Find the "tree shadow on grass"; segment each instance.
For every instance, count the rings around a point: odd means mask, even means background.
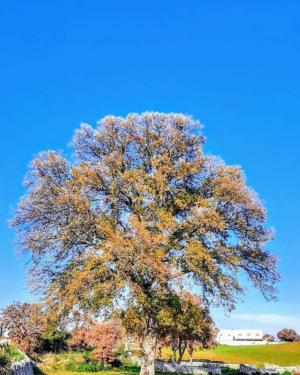
[[[45,372],[42,371],[39,367],[35,366],[34,367],[33,369],[34,375],[46,375]]]

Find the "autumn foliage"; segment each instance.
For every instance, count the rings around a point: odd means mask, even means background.
[[[105,364],[112,364],[116,361],[116,357],[115,352],[119,345],[121,341],[122,335],[121,327],[117,323],[113,322],[107,322],[105,323],[97,324],[89,328],[82,328],[77,330],[73,333],[72,338],[70,343],[72,347],[79,349],[86,349],[91,348],[94,356],[100,363]]]
[[[277,333],[277,336],[281,341],[290,342],[300,341],[300,337],[295,330],[286,328],[281,330]]]
[[[76,307],[83,311],[101,312],[117,310],[127,329],[134,328],[142,343],[141,374],[154,375],[154,354],[161,330],[162,320],[178,298],[178,291],[196,286],[204,306],[222,305],[229,309],[234,308],[237,296],[244,292],[238,275],[243,271],[267,299],[273,299],[278,278],[275,259],[265,246],[273,234],[266,226],[266,212],[255,193],[247,187],[243,171],[238,167],[229,165],[203,152],[204,139],[199,122],[186,115],[147,112],[142,114],[130,114],[126,118],[109,116],[100,121],[95,129],[85,123],[76,131],[73,141],[76,157],[69,161],[57,152],[43,152],[33,160],[25,182],[27,193],[20,201],[12,225],[17,229],[20,248],[31,253],[32,259],[31,279],[43,293],[47,303],[58,316],[69,314]],[[128,324],[132,315],[135,323]]]
[[[42,336],[46,328],[46,321],[42,313],[41,308],[38,304],[33,304],[16,302],[3,309],[0,322],[3,328],[3,331],[8,333],[11,340],[18,348],[28,354],[33,354],[37,349],[42,340]]]
[[[71,347],[78,350],[84,350],[88,349],[90,345],[89,338],[89,329],[85,328],[77,328],[72,334],[72,336],[70,342]]]
[[[164,347],[170,347],[173,353],[173,359],[176,360],[181,361],[186,349],[191,359],[194,350],[196,349],[210,348],[215,346],[216,330],[207,308],[202,305],[201,300],[190,293],[186,292],[182,292],[178,297],[178,300],[174,302],[173,306],[165,311],[162,318],[160,338],[158,342],[158,349],[160,350]]]

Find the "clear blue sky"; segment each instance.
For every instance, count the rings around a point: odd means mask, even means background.
[[[0,106],[1,122],[0,155],[1,176],[0,185],[0,308],[14,300],[31,300],[25,281],[25,259],[17,256],[13,242],[14,234],[8,227],[6,222],[23,191],[21,183],[29,161],[41,150],[65,148],[81,121],[93,124],[105,114],[125,115],[129,112],[140,112],[146,110],[185,112],[193,115],[204,123],[208,152],[222,156],[227,163],[240,164],[246,172],[249,184],[257,191],[268,209],[269,224],[277,229],[276,239],[271,245],[279,258],[279,266],[282,277],[278,303],[265,303],[256,291],[250,290],[229,320],[224,318],[222,309],[213,313],[220,328],[240,327],[251,328],[261,327],[273,331],[284,326],[291,326],[300,330],[300,248],[299,244],[300,178],[300,44],[299,1],[180,1],[64,1],[17,1],[1,2],[0,19]]]

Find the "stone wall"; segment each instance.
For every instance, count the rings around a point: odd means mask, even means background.
[[[244,374],[249,374],[249,375],[258,373],[263,375],[268,374],[270,375],[275,374],[281,374],[287,371],[293,374],[299,373],[300,371],[300,365],[298,366],[292,366],[282,367],[275,365],[271,364],[267,364],[265,363],[263,368],[257,368],[256,366],[250,365],[240,365],[240,372]],[[299,357],[299,361],[300,363],[300,359]]]
[[[161,361],[157,360],[155,363],[155,368],[160,371],[163,372],[175,373],[192,374],[198,375],[199,374],[207,375],[208,374],[221,374],[222,370],[228,368],[236,370],[239,370],[240,365],[228,364],[224,364],[220,362],[182,362],[180,363],[168,361]]]
[[[24,360],[11,364],[9,368],[7,370],[7,375],[33,375],[33,365],[30,359],[29,358],[25,358]]]
[[[8,368],[4,368],[0,369],[0,375],[33,375],[33,364],[31,360],[24,353],[25,357],[24,360],[17,362],[12,363]],[[9,339],[0,339],[0,348],[4,349],[8,349],[10,343],[11,343]]]
[[[206,375],[210,374],[217,375],[222,373],[222,370],[227,369],[237,370],[239,373],[246,374],[263,374],[261,375],[270,374],[268,375],[277,374],[281,374],[286,371],[288,371],[291,373],[300,373],[300,366],[282,367],[270,364],[265,364],[263,368],[259,368],[253,365],[249,365],[227,364],[220,362],[184,362],[178,363],[174,362],[158,361],[158,359],[155,363],[155,368],[161,372],[178,373],[200,375]],[[300,363],[300,357],[299,360]]]

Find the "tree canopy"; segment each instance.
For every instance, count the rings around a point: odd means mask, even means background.
[[[285,328],[281,330],[277,333],[277,336],[281,341],[290,342],[300,341],[300,337],[295,330],[286,328]]]
[[[161,352],[163,347],[170,347],[173,354],[173,359],[181,362],[186,349],[191,357],[195,348],[209,348],[215,346],[216,332],[212,319],[207,308],[203,307],[200,299],[188,292],[179,293],[177,300],[174,299],[173,306],[169,306],[162,314],[161,319],[161,324],[160,339],[158,343],[158,346]]]
[[[168,114],[147,112],[142,114],[130,114],[126,118],[109,116],[100,121],[95,129],[84,123],[75,133],[72,144],[75,150],[74,158],[69,160],[55,151],[43,152],[32,161],[25,183],[27,194],[21,199],[12,224],[17,230],[21,249],[30,252],[32,259],[32,279],[59,314],[69,312],[73,307],[89,311],[118,310],[124,318],[132,306],[143,317],[140,328],[144,344],[142,373],[153,374],[153,352],[163,313],[180,294],[181,290],[194,288],[201,297],[203,305],[218,304],[232,310],[240,293],[244,292],[238,276],[242,270],[266,298],[273,298],[278,277],[275,259],[264,246],[272,238],[272,232],[266,228],[266,212],[256,195],[246,184],[243,171],[203,152],[204,139],[200,123],[191,117],[180,114]]]
[[[2,310],[0,322],[4,332],[8,333],[10,338],[15,345],[26,353],[29,354],[33,354],[37,349],[41,342],[43,334],[46,328],[46,320],[42,312],[42,307],[38,304],[34,304],[15,302]]]

